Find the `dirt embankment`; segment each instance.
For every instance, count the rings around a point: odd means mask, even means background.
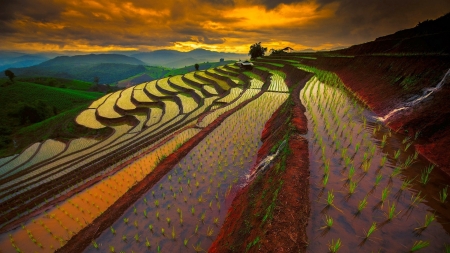
[[[309,200],[309,168],[307,140],[300,135],[307,133],[307,122],[304,114],[305,109],[301,103],[299,96],[300,90],[312,75],[296,69],[287,73],[292,79],[288,79],[293,90],[289,98],[274,114],[266,124],[262,136],[263,145],[258,152],[257,164],[269,154],[273,154],[280,145],[285,141],[285,146],[267,169],[259,174],[256,178],[238,192],[234,200],[219,234],[208,252],[296,252],[303,251],[307,245],[306,228],[310,211]],[[298,81],[293,83],[294,77]]]
[[[334,72],[341,78],[345,85],[370,106],[373,111],[380,116],[384,116],[401,105],[423,94],[424,89],[436,86],[441,80],[450,67],[450,56],[425,56],[356,56],[352,58],[336,57],[320,57],[316,60],[302,60],[302,63],[322,69]],[[386,122],[396,131],[401,132],[413,137],[419,131],[419,140],[416,147],[419,152],[436,164],[450,176],[450,157],[446,148],[450,145],[450,108],[447,103],[450,95],[450,84],[445,84],[442,88],[427,99],[411,109],[400,113]]]

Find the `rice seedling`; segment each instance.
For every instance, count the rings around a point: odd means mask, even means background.
[[[371,226],[367,232],[365,232],[365,239],[368,239],[373,232],[377,229],[377,225],[376,222],[373,222]]]
[[[389,222],[390,221],[394,218],[399,214],[400,214],[401,211],[397,213],[395,213],[396,209],[396,206],[394,202],[392,205],[388,205],[388,212],[387,217]]]
[[[378,176],[376,176],[374,185],[375,187],[378,186],[382,179],[383,175],[380,173],[378,174],[376,175]]]
[[[165,232],[164,228],[161,228],[161,233],[164,237],[165,236]]]
[[[355,169],[353,165],[351,165],[349,170],[348,173],[348,180],[349,180],[351,181],[355,173]]]
[[[425,219],[424,225],[420,227],[414,229],[414,231],[418,232],[419,233],[426,229],[435,219],[436,218],[435,214],[429,214],[431,215],[426,214]]]
[[[416,206],[423,201],[424,197],[419,196],[421,195],[421,191],[418,191],[420,192],[416,194],[417,195],[412,194],[411,199],[410,207],[412,207]]]
[[[361,213],[363,209],[367,206],[368,202],[367,201],[367,196],[366,196],[359,202],[358,206],[358,210],[357,213]]]
[[[208,227],[207,230],[207,236],[210,237],[214,234],[214,232],[213,228]]]
[[[139,234],[135,234],[134,238],[136,242],[139,242],[140,240]]]
[[[389,187],[385,187],[382,192],[381,198],[381,202],[384,203],[384,202],[387,198],[390,192],[390,191]]]
[[[145,246],[148,248],[152,247],[151,246],[151,244],[149,240],[148,239],[147,237],[146,239]]]
[[[380,167],[383,167],[385,164],[387,160],[387,156],[385,155],[384,155],[381,160],[380,163]]]
[[[366,173],[367,173],[369,169],[371,164],[370,165],[370,160],[365,160],[362,164],[362,166],[361,166],[365,174]]]
[[[125,243],[127,241],[127,237],[128,236],[124,235],[123,234],[122,239]]]
[[[321,229],[331,229],[331,228],[333,224],[333,218],[331,216],[325,215],[325,226],[321,227]]]
[[[412,144],[411,142],[410,142],[406,144],[404,149],[405,153]]]
[[[110,246],[110,252],[114,253],[115,251],[115,250],[114,246]]]
[[[442,204],[445,203],[448,196],[448,191],[447,193],[448,187],[448,185],[446,185],[446,187],[442,189],[439,193],[439,199]]]
[[[188,238],[185,238],[183,242],[183,244],[186,248],[189,240]]]
[[[95,249],[99,249],[99,245],[96,243],[98,242],[92,241],[92,244]]]
[[[422,171],[420,181],[420,183],[423,183],[421,184],[426,185],[429,181],[429,176],[434,168],[434,165],[431,165],[427,167]]]
[[[322,181],[323,188],[325,188],[328,182],[329,176],[329,174],[325,174]]]
[[[412,185],[412,180],[413,182],[414,178],[412,179],[405,179],[402,183],[401,187],[400,188],[401,191],[403,191],[407,189],[410,189]]]
[[[402,171],[401,167],[397,166],[396,166],[392,172],[391,171],[390,178],[393,178],[400,174]]]
[[[338,252],[338,251],[341,246],[341,242],[340,238],[335,241],[332,239],[331,243],[328,246],[329,252],[334,253]]]
[[[334,197],[333,190],[329,191],[328,190],[327,197],[327,201],[326,199],[327,206],[331,206],[333,205]]]
[[[148,227],[149,229],[153,234],[153,225],[151,224],[150,223]]]
[[[175,226],[171,227],[173,228],[172,231],[172,239],[175,240],[176,239]]]
[[[352,195],[355,191],[357,186],[357,183],[353,181],[350,181],[349,186],[349,190],[348,195]]]
[[[429,246],[429,242],[428,241],[424,241],[420,240],[419,241],[415,241],[410,251],[410,252],[414,252]]]
[[[123,221],[124,219],[125,224],[128,224],[129,220],[128,218],[124,218]]]
[[[116,231],[111,225],[110,229],[113,235],[116,235]]]
[[[399,157],[401,153],[400,149],[399,151],[398,149],[394,154],[394,159],[396,159],[396,161]]]

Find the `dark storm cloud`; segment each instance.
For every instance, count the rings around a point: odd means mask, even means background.
[[[13,20],[19,18],[30,18],[36,21],[47,22],[53,20],[59,19],[61,14],[65,8],[65,4],[60,2],[43,0],[6,0],[4,3],[2,0],[2,4],[0,8],[0,20],[7,21]]]

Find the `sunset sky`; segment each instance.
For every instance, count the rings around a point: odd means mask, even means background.
[[[60,52],[69,51],[91,52],[172,49],[187,51],[197,48],[202,48],[217,51],[247,53],[250,44],[261,41],[264,46],[277,49],[289,46],[297,50],[309,48],[324,49],[347,46],[373,40],[377,37],[389,34],[401,29],[413,27],[420,21],[436,18],[450,12],[450,0],[306,0],[302,1],[290,0],[190,0],[186,1],[172,0],[132,0],[128,1],[106,0],[6,0],[2,0],[0,12],[0,33],[1,37],[0,50]]]

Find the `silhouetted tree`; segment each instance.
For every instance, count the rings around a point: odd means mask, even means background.
[[[4,72],[5,76],[6,76],[13,82],[15,81],[12,79],[16,77],[14,73],[10,70],[5,70]]]
[[[196,63],[195,66],[195,68],[198,72],[199,68],[199,64]]]
[[[256,59],[258,57],[262,57],[267,52],[267,48],[261,46],[261,41],[250,46],[250,50],[248,55],[252,56],[251,57],[251,59]]]

